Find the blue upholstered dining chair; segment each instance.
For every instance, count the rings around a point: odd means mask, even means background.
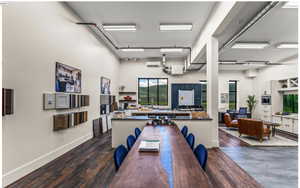
[[[182,130],[181,128],[181,133],[182,133],[184,137],[186,137],[188,132],[188,127],[187,126],[183,126]]]
[[[127,138],[127,145],[128,151],[131,149],[134,144],[136,140],[136,139],[133,135],[129,135]]]
[[[123,145],[121,145],[117,147],[114,153],[114,161],[116,169],[117,170],[119,169],[128,152],[125,146]]]
[[[141,133],[141,130],[139,128],[135,128],[135,132],[136,140],[138,138]]]
[[[194,149],[194,145],[195,139],[194,135],[191,133],[186,137],[186,139],[192,150]]]
[[[239,112],[236,116],[237,119],[242,118],[247,118],[247,107],[240,107],[239,110]]]
[[[206,165],[208,154],[207,150],[204,145],[200,144],[195,148],[194,153],[199,163],[203,170],[205,170],[206,166]]]

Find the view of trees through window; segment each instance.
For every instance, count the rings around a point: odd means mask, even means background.
[[[236,110],[237,106],[237,81],[235,80],[233,81],[229,81],[229,109],[232,110]]]
[[[283,95],[283,112],[294,113],[298,113],[298,95],[296,94],[289,94],[287,95]]]
[[[138,103],[141,105],[161,105],[163,106],[168,105],[168,79],[166,78],[139,78],[138,81]]]

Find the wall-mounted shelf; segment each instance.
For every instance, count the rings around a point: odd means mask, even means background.
[[[136,102],[136,100],[128,100],[120,99],[119,102]]]
[[[294,87],[290,88],[284,88],[278,89],[278,92],[291,91],[297,91],[298,89],[298,87]]]
[[[135,95],[136,93],[137,92],[129,91],[123,91],[118,93],[121,95]]]

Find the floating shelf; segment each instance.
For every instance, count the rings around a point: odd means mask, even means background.
[[[136,94],[136,92],[130,91],[121,91],[123,92],[119,92],[119,94],[125,94],[123,95],[130,94]]]
[[[290,88],[284,88],[278,89],[278,92],[291,91],[297,91],[298,89],[298,87],[294,87]]]
[[[121,99],[123,100],[119,100],[119,102],[136,102],[136,100],[125,100]]]

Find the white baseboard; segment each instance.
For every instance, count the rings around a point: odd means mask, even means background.
[[[39,168],[67,152],[86,141],[92,138],[93,134],[88,134],[86,135],[78,138],[69,143],[62,146],[31,161],[8,172],[2,176],[3,186],[6,186],[12,183],[26,175],[35,170]]]

